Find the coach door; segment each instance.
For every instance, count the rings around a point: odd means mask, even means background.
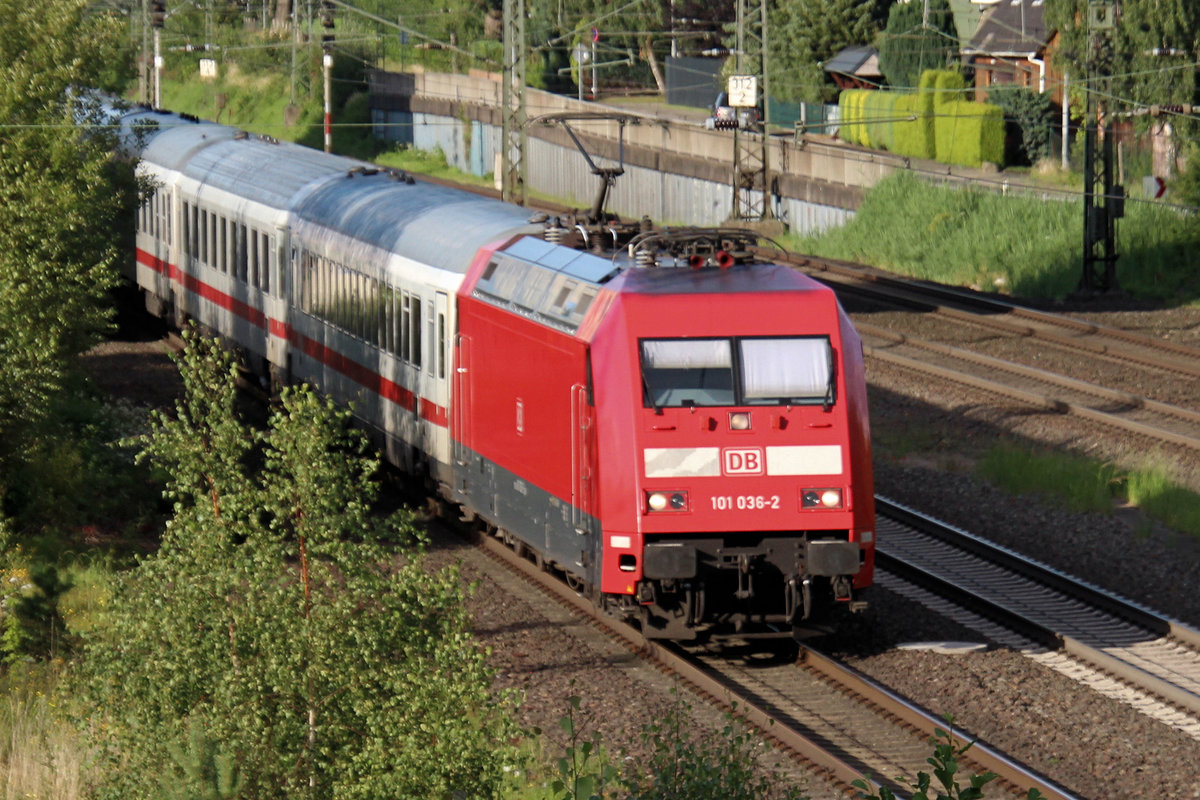
[[[449,347],[448,324],[448,295],[444,292],[437,292],[432,302],[425,300],[424,340],[425,378],[423,396],[420,402],[420,421],[423,432],[423,446],[429,456],[438,463],[448,465],[451,459],[447,412],[450,407],[450,382],[448,378]]]
[[[455,463],[461,467],[468,463],[471,440],[470,432],[471,396],[471,338],[461,334],[456,336],[457,354],[457,363],[450,361],[453,366],[453,390],[451,398],[451,438]]]

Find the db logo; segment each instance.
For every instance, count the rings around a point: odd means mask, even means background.
[[[761,448],[734,449],[729,448],[722,451],[723,467],[723,474],[730,475],[760,475],[764,473],[763,453]]]

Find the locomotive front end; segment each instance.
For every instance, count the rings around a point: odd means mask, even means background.
[[[639,618],[647,635],[684,640],[701,635],[784,636],[827,630],[839,613],[864,609],[863,590],[871,583],[873,571],[874,511],[861,346],[832,292],[787,268],[751,263],[714,271],[632,272],[621,291],[621,344],[629,373],[626,396],[597,398],[599,434],[607,441],[605,421],[620,425],[615,405],[626,404],[629,432],[620,446],[601,449],[602,497],[605,521],[602,588],[610,605]],[[607,478],[621,458],[632,467],[625,478]],[[614,512],[619,491],[632,507],[622,516]],[[592,353],[595,362],[606,351],[602,345]],[[621,361],[615,341],[609,356]]]

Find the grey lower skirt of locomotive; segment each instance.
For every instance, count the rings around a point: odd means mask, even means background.
[[[741,533],[734,535],[687,538],[647,536],[643,556],[643,577],[634,596],[608,597],[610,609],[639,621],[646,637],[679,640],[718,638],[803,638],[832,632],[844,615],[864,611],[868,605],[852,588],[853,579],[863,565],[860,545],[826,531],[813,533]]]

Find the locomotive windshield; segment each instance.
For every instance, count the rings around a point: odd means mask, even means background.
[[[789,337],[783,338],[710,339],[654,339],[641,341],[641,362],[645,404],[651,408],[700,406],[811,404],[832,405],[835,381],[833,352],[828,337]]]

